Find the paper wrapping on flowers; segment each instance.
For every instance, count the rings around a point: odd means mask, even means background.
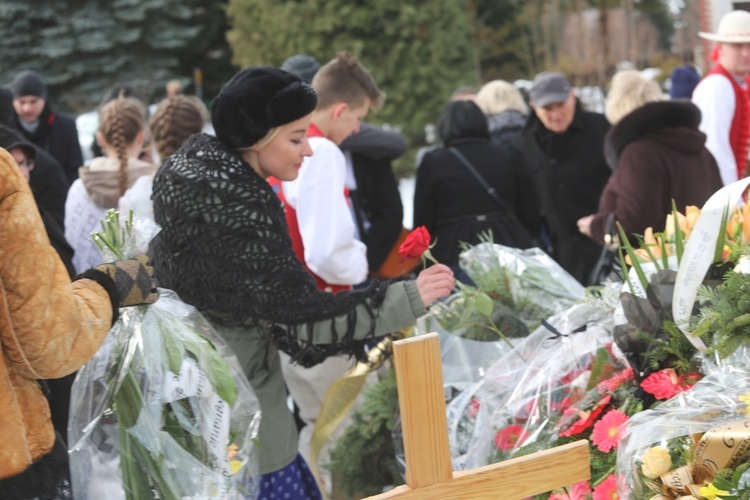
[[[118,320],[95,355],[78,373],[72,389],[68,432],[72,482],[78,499],[134,499],[152,498],[173,499],[246,498],[255,494],[259,483],[255,441],[260,421],[259,402],[234,354],[200,313],[169,290],[159,289],[159,299],[155,304],[122,309]],[[149,240],[137,231],[139,225],[130,215],[121,226],[116,211],[109,211],[95,239],[107,260],[129,258],[143,250]]]
[[[659,405],[631,417],[623,433],[617,453],[617,468],[616,475],[620,497],[636,500],[676,499],[691,495],[696,498],[713,498],[743,493],[750,495],[747,470],[750,465],[750,353],[746,347],[741,347],[731,356],[714,364],[704,363],[708,373],[690,389],[679,394]]]
[[[552,317],[490,367],[481,381],[477,382],[456,397],[448,406],[449,441],[455,469],[469,469],[554,446],[558,433],[575,420],[578,408],[592,398],[588,393],[595,392],[597,383],[612,377],[625,370],[623,363],[614,357],[609,349],[611,343],[612,311],[616,303],[617,285],[612,285],[605,293],[606,299],[587,299]]]

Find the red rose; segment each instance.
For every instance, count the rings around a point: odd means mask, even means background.
[[[430,245],[431,237],[428,231],[424,226],[420,226],[412,231],[406,238],[399,248],[398,252],[402,262],[412,259],[421,258],[425,252],[429,249]]]

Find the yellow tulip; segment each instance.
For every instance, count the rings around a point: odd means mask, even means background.
[[[675,212],[667,215],[665,226],[664,235],[668,241],[675,242],[675,225],[674,216],[677,215],[677,223],[681,232],[684,234],[683,238],[686,238],[689,230],[688,231],[687,219],[684,215],[679,212]]]
[[[686,239],[692,231],[702,211],[696,206],[691,205],[686,207],[685,218],[686,216]]]

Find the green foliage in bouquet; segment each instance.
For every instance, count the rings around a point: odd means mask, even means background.
[[[435,304],[431,310],[432,317],[447,331],[459,334],[464,338],[480,341],[494,341],[503,340],[509,343],[508,339],[528,336],[529,329],[513,310],[503,302],[494,300],[477,288],[459,282],[459,292],[446,302],[441,301]]]
[[[742,274],[735,272],[727,272],[721,285],[714,288],[703,286],[699,289],[698,300],[701,305],[701,311],[693,333],[705,340],[711,352],[716,352],[722,358],[729,356],[741,345],[750,341],[750,275]]]
[[[390,366],[385,377],[376,384],[365,389],[363,404],[353,413],[352,422],[332,452],[332,460],[329,466],[334,475],[334,486],[341,489],[348,498],[360,498],[381,493],[385,487],[403,485],[403,480],[396,461],[392,433],[396,420],[398,408],[398,398],[395,371]]]
[[[730,495],[721,495],[721,499],[732,500],[750,500],[750,483],[742,481],[742,477],[750,468],[750,461],[749,463],[747,454],[742,460],[742,463],[734,469],[728,468],[720,470],[714,479],[713,484],[717,489],[730,492]]]
[[[649,351],[644,352],[649,368],[654,371],[667,367],[672,367],[680,376],[695,372],[694,357],[697,351],[684,334],[673,321],[666,320],[662,323],[661,330],[664,334],[657,337],[645,332],[639,332],[638,337],[644,344],[651,341],[651,347]]]
[[[164,456],[149,449],[143,442],[158,441],[158,433],[162,430],[166,432],[187,452],[201,463],[210,466],[212,461],[211,452],[203,437],[201,429],[195,423],[198,417],[193,406],[184,398],[164,403],[164,417],[163,428],[159,429],[139,423],[141,412],[146,411],[143,387],[148,388],[146,377],[146,360],[141,349],[136,349],[118,388],[115,379],[110,380],[109,391],[116,392],[111,409],[117,416],[123,486],[127,499],[138,500],[154,497],[169,500],[180,498],[175,476]],[[179,374],[185,360],[190,358],[203,370],[215,393],[231,407],[237,399],[237,389],[227,362],[219,353],[211,341],[198,330],[180,321],[163,318],[158,321],[166,359],[163,369],[175,375]],[[131,258],[136,244],[136,237],[133,227],[133,210],[122,226],[117,211],[110,209],[101,221],[102,231],[93,233],[92,237],[103,253],[107,252],[119,259]],[[115,357],[121,363],[129,356],[124,351]],[[125,343],[121,349],[130,349]]]

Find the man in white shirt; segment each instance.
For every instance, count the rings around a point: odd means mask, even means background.
[[[307,137],[314,154],[303,161],[297,180],[286,182],[270,181],[284,203],[291,238],[297,256],[313,275],[319,288],[334,293],[349,289],[367,279],[369,269],[365,245],[359,240],[348,192],[357,185],[352,175],[347,179],[346,159],[339,146],[346,138],[358,131],[361,123],[371,107],[378,109],[382,104],[383,96],[369,72],[351,55],[342,53],[318,70],[311,83],[318,95],[318,104],[313,114]],[[282,369],[288,389],[299,409],[300,419],[306,424],[300,433],[300,452],[307,462],[312,461],[310,442],[322,401],[329,387],[352,366],[353,361],[342,357],[330,357],[321,364],[308,368],[290,364],[289,357],[281,352]],[[326,490],[331,485],[322,484]]]
[[[721,20],[716,34],[699,32],[702,38],[717,42],[711,57],[717,63],[704,79],[700,82],[693,93],[692,100],[701,110],[702,119],[699,129],[707,135],[706,146],[716,159],[723,182],[727,185],[747,175],[746,168],[747,163],[748,143],[750,136],[750,102],[748,98],[748,77],[750,73],[750,13],[738,9],[725,15]]]

